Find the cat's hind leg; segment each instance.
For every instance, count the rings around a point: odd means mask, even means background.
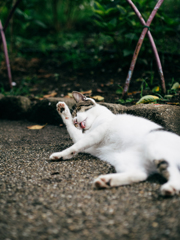
[[[176,194],[179,194],[180,190],[180,173],[178,168],[175,164],[171,164],[171,166],[166,160],[160,159],[162,160],[154,160],[154,162],[156,166],[158,171],[167,181],[166,183],[162,185],[160,189],[161,195],[166,196],[172,196]]]
[[[128,185],[130,184],[139,182],[144,181],[147,179],[148,175],[144,171],[136,170],[133,170],[129,171],[120,173],[116,173],[104,175],[100,175],[99,177],[94,180],[94,186],[97,188],[106,188],[119,186],[124,185]]]
[[[94,186],[98,188],[103,188],[114,187],[124,185],[128,185],[130,184],[139,182],[144,181],[147,179],[148,175],[145,169],[142,164],[143,159],[142,158],[141,154],[137,151],[133,149],[128,149],[128,150],[121,153],[115,153],[111,154],[108,158],[112,158],[111,159],[110,163],[115,167],[117,173],[104,175],[100,175],[94,182]]]

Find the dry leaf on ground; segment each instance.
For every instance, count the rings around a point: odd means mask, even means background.
[[[54,91],[49,94],[47,95],[42,96],[44,97],[42,98],[47,98],[56,96],[57,94],[58,93]]]
[[[28,126],[27,128],[31,130],[38,130],[44,128],[47,124],[47,123],[44,125],[36,125]]]
[[[57,95],[57,92],[54,91],[49,94],[45,95],[41,98],[38,99],[40,100],[44,100],[42,99],[53,97]]]
[[[86,95],[91,96],[92,92],[92,90],[87,90],[89,91],[81,91],[81,94],[85,94]]]
[[[127,94],[128,96],[138,94],[142,92],[140,91],[134,91],[132,92],[128,92]]]
[[[103,101],[104,99],[104,97],[98,95],[96,96],[91,97],[97,101]]]

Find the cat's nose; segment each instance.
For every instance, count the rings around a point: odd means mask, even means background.
[[[74,125],[77,124],[78,124],[77,119],[74,119],[73,121]]]

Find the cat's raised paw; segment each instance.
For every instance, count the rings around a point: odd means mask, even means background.
[[[56,105],[57,110],[58,112],[61,116],[61,118],[62,116],[64,120],[70,119],[71,117],[71,115],[68,107],[65,102],[58,102]]]
[[[65,103],[63,102],[58,102],[56,106],[57,107],[57,111],[60,113],[63,113],[61,112],[65,111],[66,106],[67,107]]]

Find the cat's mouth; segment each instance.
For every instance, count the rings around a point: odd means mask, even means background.
[[[75,127],[79,127],[83,129],[85,129],[86,125],[86,121],[87,117],[86,119],[79,123],[78,124],[77,118],[74,122]]]
[[[86,118],[85,120],[79,123],[80,128],[84,129],[86,126],[85,122],[86,124]]]

